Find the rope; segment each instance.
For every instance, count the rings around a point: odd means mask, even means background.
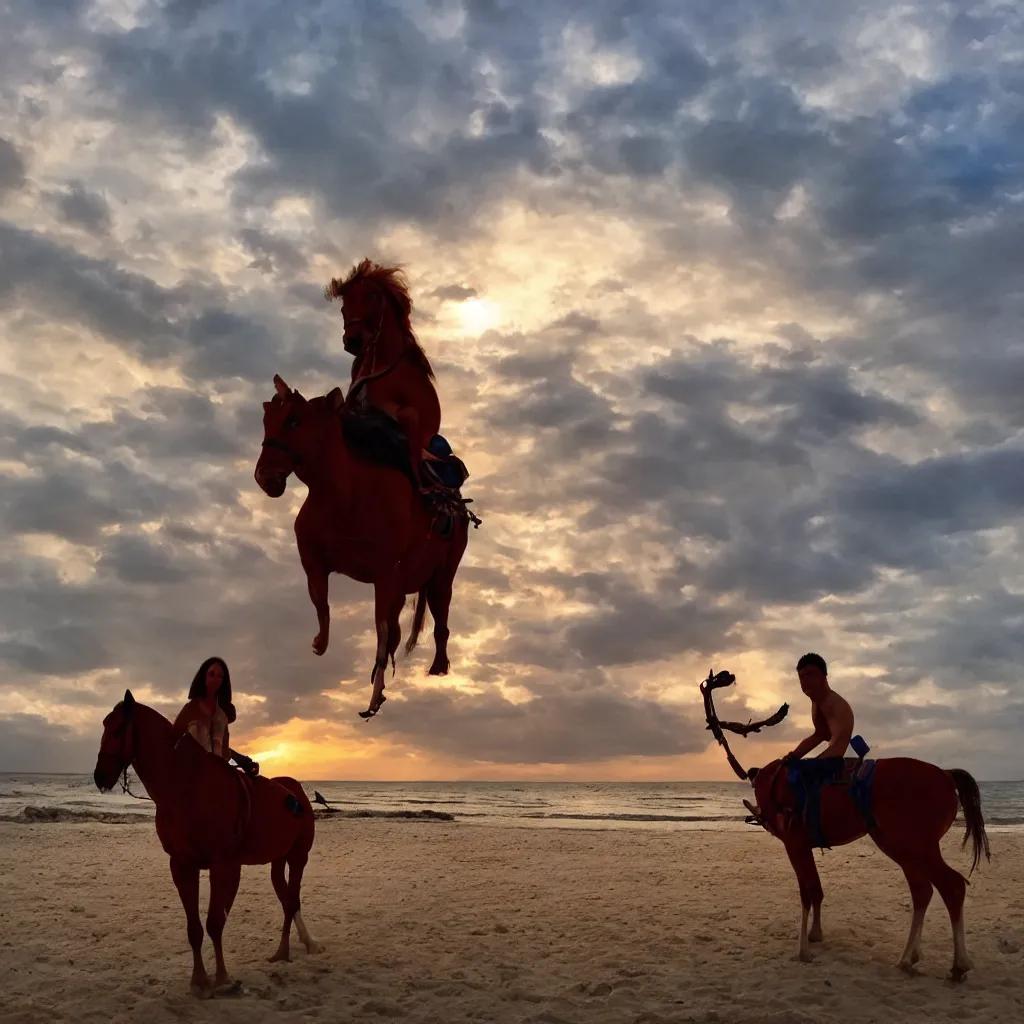
[[[150,802],[154,802],[150,796],[141,796],[136,794],[131,791],[130,785],[128,777],[129,766],[126,765],[123,771],[121,782],[123,792],[135,799],[140,800],[145,800]]]

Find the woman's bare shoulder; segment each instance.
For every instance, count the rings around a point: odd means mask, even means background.
[[[186,702],[179,713],[175,721],[175,725],[184,725],[190,720],[199,717],[207,717],[199,697]]]

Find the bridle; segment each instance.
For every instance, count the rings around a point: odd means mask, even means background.
[[[147,796],[141,796],[131,791],[128,775],[128,770],[132,765],[138,744],[138,734],[137,721],[134,711],[134,699],[130,702],[122,702],[122,722],[114,733],[114,737],[122,737],[122,745],[120,757],[121,765],[119,772],[122,792],[136,799],[143,800],[153,800]]]
[[[285,442],[277,438],[265,438],[262,443],[262,447],[276,448],[285,452],[293,461],[296,466],[300,465],[302,461],[301,455]]]

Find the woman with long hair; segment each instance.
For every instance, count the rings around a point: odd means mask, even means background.
[[[233,758],[238,765],[248,772],[255,774],[259,770],[254,761],[230,749],[229,725],[236,720],[236,712],[233,704],[230,673],[225,661],[216,655],[208,658],[201,664],[192,681],[188,694],[188,700],[174,723],[175,732],[187,732],[206,750],[227,760]]]

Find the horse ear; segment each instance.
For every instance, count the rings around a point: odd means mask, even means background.
[[[277,393],[283,397],[285,397],[290,394],[291,390],[287,383],[278,375],[276,373],[273,380]]]
[[[334,411],[339,411],[344,402],[344,397],[340,387],[335,387],[328,393],[327,397],[328,403]]]
[[[126,710],[130,710],[133,705],[134,705],[135,701],[130,689],[126,689],[123,701]]]

